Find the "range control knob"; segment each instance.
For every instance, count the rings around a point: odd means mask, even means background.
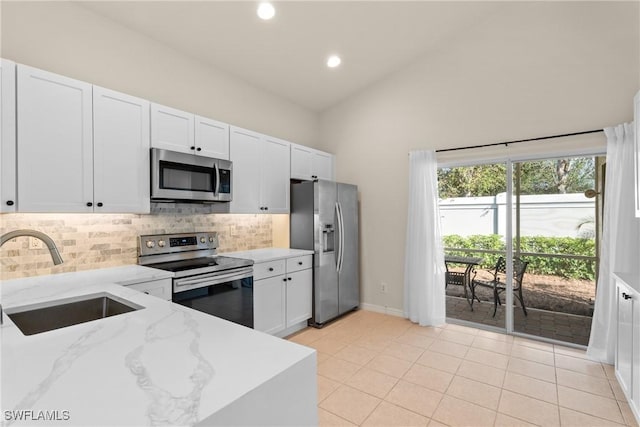
[[[204,244],[205,242],[206,244],[206,239],[205,237],[201,237],[200,240],[200,242]]]
[[[165,243],[166,244],[164,240],[159,240],[158,242],[158,246],[161,247],[165,247]]]
[[[154,248],[155,246],[155,241],[151,240],[147,240],[149,241],[146,241],[146,244],[147,248]]]
[[[210,236],[209,238],[209,242],[212,243],[214,242],[214,237]]]

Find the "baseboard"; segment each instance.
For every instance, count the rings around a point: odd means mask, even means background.
[[[401,310],[384,306],[382,306],[366,303],[360,303],[360,308],[364,310],[381,313],[395,316],[400,317],[404,317],[404,312]]]

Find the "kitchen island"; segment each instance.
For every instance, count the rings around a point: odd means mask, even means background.
[[[314,350],[115,284],[126,282],[129,276],[162,278],[165,273],[139,266],[35,277],[0,282],[4,309],[83,295],[105,292],[143,307],[139,310],[26,337],[5,314],[0,330],[1,350],[1,400],[3,425],[181,425],[317,425],[316,388],[316,354]]]

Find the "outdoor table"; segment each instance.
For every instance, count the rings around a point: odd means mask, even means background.
[[[448,266],[450,264],[461,264],[466,265],[465,271],[462,274],[462,283],[465,297],[470,306],[470,307],[473,312],[473,299],[475,296],[472,290],[471,285],[472,278],[471,275],[474,271],[474,267],[482,263],[482,258],[447,255],[445,255],[445,264],[447,272],[447,276],[457,273],[455,272],[450,272]],[[461,284],[457,283],[453,282],[453,284]],[[449,277],[446,279],[449,280]]]

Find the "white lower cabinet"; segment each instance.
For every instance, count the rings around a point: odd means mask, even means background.
[[[144,293],[150,295],[166,300],[172,300],[172,278],[166,278],[162,279],[124,285],[128,287]]]
[[[312,255],[301,256],[259,263],[254,265],[254,329],[277,336],[285,336],[305,327],[312,314]]]
[[[640,294],[623,279],[624,275],[619,275],[616,279],[617,305],[617,333],[615,363],[616,377],[628,400],[636,419],[640,424]]]

